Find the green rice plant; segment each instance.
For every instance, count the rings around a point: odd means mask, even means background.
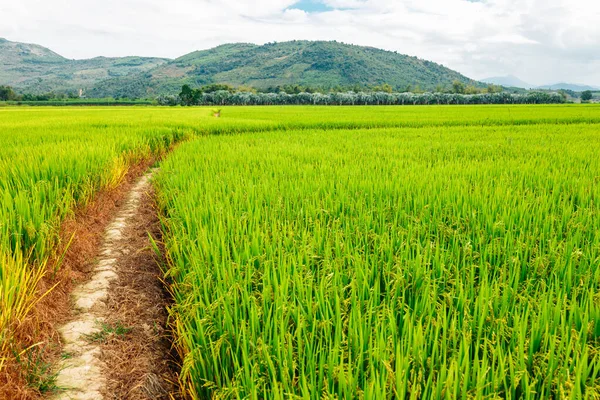
[[[415,398],[598,398],[600,394],[600,219],[598,201],[600,194],[600,132],[597,124],[519,124],[508,126],[501,122],[496,126],[429,126],[420,128],[355,130],[308,129],[297,131],[205,136],[181,145],[162,165],[156,183],[174,300],[171,315],[183,364],[181,376],[183,390],[192,398],[363,398],[368,399]],[[478,110],[455,108],[469,114]]]

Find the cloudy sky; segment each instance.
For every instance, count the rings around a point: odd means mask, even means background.
[[[438,62],[476,79],[512,74],[534,85],[560,82],[583,83],[600,86],[600,0],[229,0],[0,0],[0,12],[3,22],[0,26],[0,36],[10,40],[41,44],[69,58],[86,58],[100,55],[109,56],[142,55],[174,58],[194,50],[205,49],[228,42],[250,42],[258,44],[296,39],[333,40],[388,49]]]

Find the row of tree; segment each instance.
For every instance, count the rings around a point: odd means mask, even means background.
[[[449,92],[418,93],[406,92],[392,92],[389,87],[374,88],[378,91],[353,91],[324,93],[310,90],[297,92],[298,87],[294,87],[293,93],[288,93],[282,90],[275,92],[258,92],[251,88],[234,88],[230,86],[221,84],[213,84],[194,89],[187,85],[183,85],[181,93],[177,96],[161,96],[157,98],[158,104],[163,105],[279,105],[423,105],[446,104],[529,104],[562,103],[567,100],[562,93],[542,92],[530,92],[519,94],[496,91],[494,87],[490,87],[486,93],[461,93],[461,87],[455,87],[455,93]],[[19,95],[11,88],[7,86],[0,86],[0,101],[25,101],[34,102],[77,99],[76,94],[59,94],[51,93],[39,95]],[[585,97],[585,92],[581,100],[590,100]]]
[[[326,88],[297,85],[287,85],[265,88],[257,88],[246,86],[235,87],[225,84],[210,84],[194,89],[187,85],[183,85],[180,96],[182,104],[196,104],[201,95],[207,93],[213,93],[217,91],[227,91],[231,93],[239,92],[283,94],[294,95],[298,95],[306,93],[313,94],[321,93],[319,94],[347,93],[351,92],[358,93],[404,93],[423,94],[427,92],[415,87],[409,86],[401,90],[395,89],[390,84],[385,84],[374,86],[363,86],[357,85],[345,88],[339,87]],[[451,86],[438,85],[433,92],[437,93],[454,94],[470,94],[499,93],[503,92],[503,87],[491,84],[486,87],[476,87],[472,85],[466,85],[459,81],[454,81]]]
[[[193,91],[192,96],[186,89],[178,96],[160,96],[156,101],[161,105],[214,105],[218,106],[231,105],[421,105],[464,104],[553,104],[565,102],[565,97],[559,93],[539,92],[529,92],[525,94],[497,93],[466,94],[452,93],[397,93],[377,92],[373,93],[359,92],[331,93],[309,93],[289,94],[284,92],[272,93],[234,92],[228,90],[218,90],[207,92]]]

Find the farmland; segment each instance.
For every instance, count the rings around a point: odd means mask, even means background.
[[[128,168],[153,154],[166,154],[154,181],[167,262],[163,267],[175,302],[170,309],[175,345],[182,359],[181,388],[191,398],[494,398],[597,398],[600,394],[600,269],[600,220],[598,205],[600,170],[600,106],[555,106],[309,107],[225,107],[216,119],[211,108],[178,108],[0,109],[0,323],[2,346],[1,360],[8,360],[15,345],[11,336],[36,302],[36,283],[51,272],[44,265],[56,248],[60,223],[104,188],[118,185]],[[170,154],[165,153],[174,143],[183,141]]]

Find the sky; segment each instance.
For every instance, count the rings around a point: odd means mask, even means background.
[[[0,0],[0,12],[3,22],[0,26],[0,36],[9,40],[40,44],[68,58],[136,55],[175,58],[195,50],[207,49],[223,43],[246,42],[260,44],[298,39],[315,40],[335,40],[346,43],[372,46],[438,62],[475,79],[497,76],[514,75],[533,85],[567,82],[600,86],[600,0],[229,0]]]

